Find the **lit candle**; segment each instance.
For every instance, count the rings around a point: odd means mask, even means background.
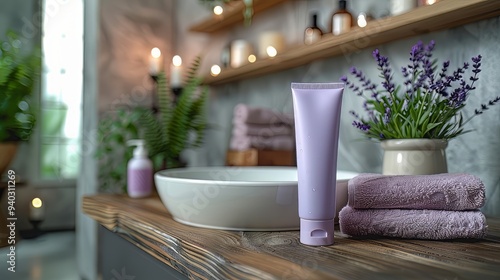
[[[161,53],[160,49],[155,47],[151,50],[150,65],[150,70],[149,68],[150,75],[157,76],[161,69]]]
[[[40,221],[44,219],[45,209],[44,211],[44,206],[41,199],[37,197],[31,201],[30,210],[30,220],[36,221]]]
[[[182,59],[179,55],[175,55],[172,60],[170,79],[171,87],[174,88],[178,88],[182,87]]]
[[[250,43],[244,40],[234,40],[236,41],[232,41],[230,49],[231,54],[230,57],[230,63],[232,68],[237,68],[244,65],[248,63],[248,59],[249,55],[251,55],[253,51],[253,49]]]

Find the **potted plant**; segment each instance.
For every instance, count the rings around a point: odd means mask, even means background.
[[[182,151],[187,148],[200,146],[204,138],[204,133],[207,123],[204,113],[204,108],[208,92],[206,87],[201,87],[202,79],[196,75],[202,60],[198,56],[193,62],[187,74],[187,78],[181,94],[176,98],[169,87],[165,73],[161,72],[157,78],[157,82],[159,105],[158,112],[143,107],[123,108],[114,113],[109,114],[101,119],[98,130],[98,146],[96,152],[96,156],[99,161],[99,172],[100,188],[105,191],[118,192],[124,192],[126,188],[127,163],[132,156],[132,149],[126,147],[126,142],[131,139],[144,139],[155,170],[185,166],[180,157]]]
[[[31,51],[27,50],[19,38],[18,34],[13,31],[8,31],[5,40],[0,41],[0,156],[0,175],[4,172],[13,158],[16,152],[19,141],[28,141],[33,131],[36,121],[36,115],[33,104],[33,89],[40,72],[40,52],[38,47]]]
[[[352,82],[345,76],[341,78],[347,87],[365,99],[364,107],[367,117],[362,117],[354,111],[350,112],[354,117],[353,125],[363,133],[366,137],[381,142],[384,151],[383,174],[423,174],[447,172],[445,151],[448,141],[469,131],[464,129],[466,124],[473,118],[481,114],[500,101],[499,96],[481,105],[472,116],[464,117],[462,110],[466,105],[467,100],[476,88],[476,84],[481,68],[481,55],[471,58],[471,65],[467,62],[449,74],[450,60],[438,65],[436,60],[431,57],[436,43],[432,41],[425,46],[421,41],[414,45],[410,52],[410,64],[400,70],[405,82],[401,85],[397,85],[393,79],[393,73],[388,58],[380,54],[378,49],[373,51],[373,56],[378,66],[380,73],[382,89],[379,89],[377,84],[369,80],[362,71],[354,67],[350,68],[350,73],[358,80],[359,84]],[[465,74],[468,70],[472,74]]]

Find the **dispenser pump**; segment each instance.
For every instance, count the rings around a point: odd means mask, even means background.
[[[136,146],[136,147],[133,152],[134,157],[143,158],[147,158],[148,156],[148,152],[146,148],[145,147],[145,141],[141,139],[135,139],[127,141],[128,146]]]

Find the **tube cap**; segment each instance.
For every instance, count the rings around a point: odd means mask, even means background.
[[[334,242],[334,219],[326,220],[316,220],[300,219],[300,242],[307,245],[316,246],[323,246],[332,245]]]

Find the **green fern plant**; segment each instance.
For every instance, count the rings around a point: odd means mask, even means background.
[[[144,137],[151,157],[157,162],[162,162],[162,168],[170,168],[182,166],[183,164],[180,160],[180,153],[187,148],[197,147],[201,145],[204,137],[205,129],[207,125],[203,111],[208,92],[207,87],[200,87],[202,79],[197,76],[197,72],[201,63],[201,58],[197,57],[193,62],[188,71],[187,76],[187,80],[182,92],[176,101],[168,85],[168,81],[164,73],[160,73],[158,77],[158,86],[159,108],[158,116],[155,116],[153,112],[149,111],[142,115],[141,124],[145,129],[145,133]]]
[[[33,90],[36,85],[40,72],[41,58],[40,49],[37,47],[27,53],[24,45],[15,31],[11,30],[7,32],[5,41],[0,40],[0,142],[9,142],[28,141],[33,131],[36,121],[36,115],[33,98]]]
[[[201,57],[196,57],[189,68],[187,74],[187,79],[181,94],[176,99],[168,84],[165,73],[159,73],[157,80],[157,90],[159,102],[158,112],[156,114],[148,108],[138,107],[128,110],[122,109],[115,115],[108,116],[100,122],[98,137],[101,144],[98,146],[96,156],[100,161],[100,183],[103,189],[112,190],[114,185],[126,186],[126,164],[132,156],[132,148],[125,147],[127,139],[140,138],[145,140],[149,155],[153,162],[155,170],[179,167],[184,165],[180,158],[182,151],[188,148],[200,147],[203,141],[207,124],[204,109],[208,94],[208,88],[202,85],[202,79],[197,76],[201,61]]]

